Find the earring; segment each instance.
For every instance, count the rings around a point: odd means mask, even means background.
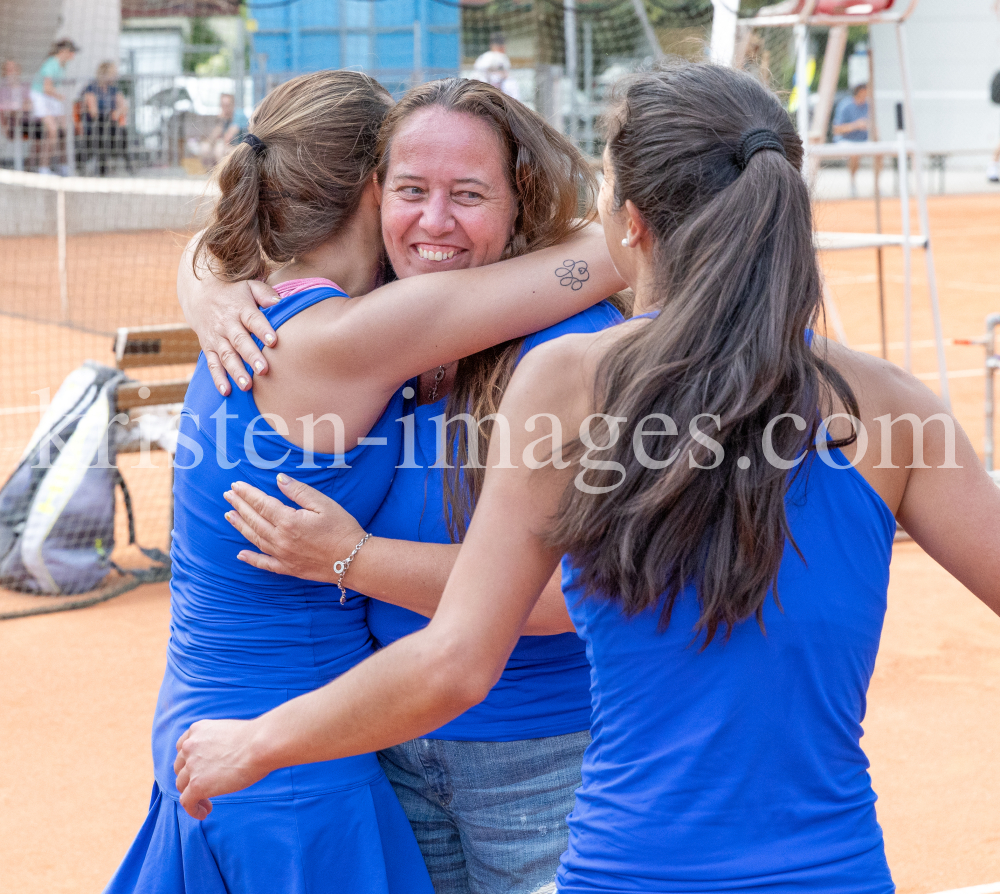
[[[629,246],[629,241],[627,237],[623,237],[621,241],[622,246],[628,248]]]

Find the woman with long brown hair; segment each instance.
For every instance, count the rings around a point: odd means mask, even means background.
[[[241,540],[223,518],[224,495],[234,474],[273,492],[274,472],[292,473],[349,505],[367,524],[385,498],[404,445],[399,427],[408,379],[427,368],[524,334],[586,308],[619,283],[599,233],[577,225],[562,246],[504,262],[491,271],[458,269],[377,287],[384,267],[374,171],[379,127],[393,105],[390,95],[368,75],[346,71],[313,73],[284,83],[260,102],[246,140],[228,157],[219,174],[220,195],[211,223],[199,238],[193,264],[229,280],[266,276],[283,298],[266,312],[271,326],[282,333],[281,345],[268,352],[273,372],[250,390],[216,388],[205,356],[200,359],[186,396],[175,463],[170,640],[153,730],[154,787],[150,813],[107,892],[290,893],[326,890],[355,894],[429,894],[431,886],[417,842],[374,753],[277,772],[222,804],[214,820],[198,824],[179,809],[172,770],[176,738],[194,719],[207,716],[253,716],[344,672],[372,652],[364,599],[347,592],[343,580],[364,539],[339,559],[340,576],[325,584],[278,578],[235,559]],[[566,252],[588,258],[593,276],[576,292],[552,273]],[[513,224],[515,205],[501,194],[495,200],[506,229]],[[485,181],[503,175],[473,158],[469,163]]]
[[[481,705],[423,738],[383,751],[379,757],[415,831],[438,894],[478,891],[515,894],[552,875],[568,839],[565,818],[572,806],[590,726],[589,671],[581,640],[572,633],[557,578],[513,653],[501,680]],[[579,226],[578,214],[593,211],[594,179],[579,153],[535,113],[485,83],[452,78],[413,87],[388,114],[379,136],[377,178],[381,196],[382,231],[392,268],[402,281],[433,270],[475,267],[558,243]],[[240,557],[255,566],[308,580],[333,581],[332,558],[350,538],[348,552],[367,534],[373,535],[350,568],[349,585],[372,598],[366,616],[373,635],[382,647],[424,626],[434,612],[482,484],[489,423],[516,364],[535,347],[566,332],[593,332],[622,319],[613,307],[604,302],[552,326],[425,372],[400,416],[404,453],[384,502],[370,523],[355,518],[335,542],[323,535],[323,525],[339,511],[335,503],[291,476],[279,485],[285,497],[305,504],[318,529],[288,531],[283,564],[248,549]],[[231,291],[246,295],[246,286],[220,290],[207,279],[198,284],[182,269],[182,294],[206,343],[206,327],[200,320]],[[569,252],[553,269],[571,292],[590,280],[586,264]],[[230,501],[236,510],[265,497],[234,474]],[[512,223],[504,211],[503,196],[515,207]],[[461,423],[462,416],[484,422],[480,428]]]
[[[993,610],[1000,614],[1000,497],[963,432],[937,397],[901,369],[812,335],[822,306],[800,141],[777,99],[748,75],[701,64],[658,70],[628,81],[611,116],[599,208],[609,248],[621,274],[635,289],[638,318],[602,333],[567,337],[532,352],[515,374],[501,404],[512,432],[509,465],[494,441],[481,499],[438,609],[428,627],[378,653],[332,684],[250,722],[212,721],[197,724],[178,742],[177,779],[185,809],[202,816],[213,793],[239,789],[270,768],[384,746],[444,722],[485,696],[500,673],[537,597],[562,556],[567,603],[592,665],[593,730],[556,887],[560,892],[892,892],[860,733],[884,614],[895,521]],[[529,463],[533,419],[543,411],[579,437],[561,445],[570,462]]]

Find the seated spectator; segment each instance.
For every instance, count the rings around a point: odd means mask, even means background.
[[[66,112],[66,98],[61,91],[61,85],[66,79],[65,67],[80,49],[70,38],[64,38],[56,42],[31,84],[32,115],[43,124],[43,143],[41,152],[39,173],[52,173],[52,165],[61,134],[61,124]],[[66,176],[70,173],[69,164],[62,164],[59,172]]]
[[[203,141],[200,148],[200,158],[206,169],[211,169],[232,152],[235,146],[246,130],[248,122],[242,110],[236,109],[234,95],[225,93],[220,95],[221,111],[214,127],[207,140]]]
[[[29,88],[22,80],[22,69],[16,61],[8,60],[3,62],[0,83],[0,126],[8,139],[13,141],[19,125],[22,133],[22,138],[27,138],[30,134],[30,118],[32,106]]]
[[[510,77],[511,63],[506,53],[505,36],[500,32],[494,32],[490,38],[490,49],[475,60],[473,78],[489,83],[514,99],[519,99],[519,89],[516,81]]]
[[[126,127],[128,108],[127,101],[117,85],[118,71],[114,62],[104,61],[97,68],[96,79],[87,86],[82,95],[83,107],[83,120],[87,160],[97,155],[99,176],[105,176],[108,160],[115,151],[121,152],[125,160],[126,168],[132,174],[131,163],[127,150],[127,134]]]
[[[869,128],[868,87],[866,83],[854,88],[852,97],[845,98],[838,106],[835,113],[832,128],[833,142],[864,142],[868,140]],[[848,160],[850,175],[852,197],[857,197],[855,177],[860,161],[860,156],[850,156]]]

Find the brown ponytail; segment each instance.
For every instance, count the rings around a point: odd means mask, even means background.
[[[565,493],[552,540],[580,564],[585,592],[615,599],[629,616],[661,605],[661,627],[668,625],[675,599],[686,586],[695,584],[702,609],[698,626],[708,644],[717,631],[761,615],[768,592],[776,592],[777,573],[790,533],[784,506],[790,473],[762,456],[762,436],[769,422],[793,413],[806,422],[802,432],[788,419],[773,428],[772,448],[780,458],[791,461],[815,442],[820,407],[838,400],[857,417],[857,401],[849,385],[809,343],[806,332],[822,314],[820,275],[813,246],[810,198],[801,174],[802,144],[778,100],[749,75],[704,63],[659,69],[627,82],[609,120],[608,150],[613,176],[614,206],[632,200],[652,233],[661,315],[628,335],[602,362],[596,380],[595,405],[602,412],[629,420],[617,444],[600,455],[623,470],[589,472],[585,483],[608,491],[585,493],[571,485]],[[642,462],[632,443],[636,427],[651,414],[670,415],[680,435],[646,440]],[[722,460],[691,434],[690,423],[703,413],[719,417],[722,426],[703,420],[699,428],[723,448]],[[767,132],[756,153],[748,158],[747,141],[757,131]]]
[[[217,173],[220,195],[212,219],[198,243],[194,263],[206,262],[215,275],[227,281],[264,278],[276,267],[320,245],[356,211],[377,163],[376,143],[382,122],[393,104],[388,92],[369,76],[353,71],[323,71],[294,78],[269,93],[255,110],[246,141],[234,149]]]

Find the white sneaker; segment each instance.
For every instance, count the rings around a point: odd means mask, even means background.
[[[991,182],[1000,182],[1000,164],[996,163],[992,163],[987,169],[987,180]]]
[[[38,173],[46,175],[52,175],[53,173],[52,169],[46,166],[38,167]]]

